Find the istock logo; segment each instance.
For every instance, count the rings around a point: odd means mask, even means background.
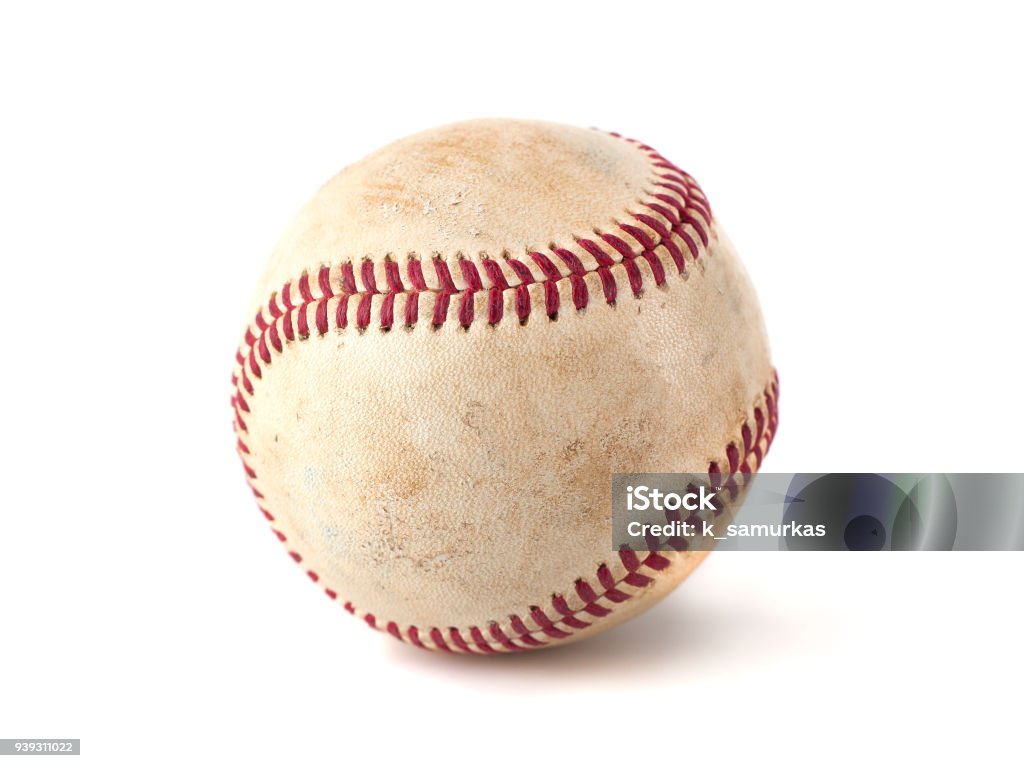
[[[673,492],[665,494],[656,488],[652,489],[644,485],[634,487],[629,485],[626,490],[627,511],[646,511],[652,509],[658,511],[675,511],[681,508],[690,511],[716,511],[713,503],[715,492],[708,493],[704,486],[681,495]]]

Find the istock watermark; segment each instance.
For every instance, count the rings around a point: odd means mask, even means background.
[[[627,548],[637,551],[698,550],[702,549],[799,551],[1024,550],[1024,474],[845,473],[817,474],[761,474],[753,477],[666,473],[662,474],[616,474],[612,480],[612,550]]]
[[[644,484],[636,487],[626,486],[626,502],[628,511],[644,511],[651,509],[658,511],[675,511],[681,509],[692,511],[715,511],[713,503],[717,492],[709,492],[705,485],[699,486],[697,490],[688,490],[681,494],[673,492],[664,493],[657,488],[650,488]]]

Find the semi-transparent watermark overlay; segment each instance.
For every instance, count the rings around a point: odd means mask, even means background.
[[[666,473],[662,474],[615,474],[612,479],[612,548],[639,551],[695,550],[780,551],[893,551],[962,550],[973,551],[1024,550],[1024,473],[1008,474],[927,473],[919,474],[846,473],[816,474],[761,473],[752,477]]]

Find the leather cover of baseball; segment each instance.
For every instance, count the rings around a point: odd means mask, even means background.
[[[594,635],[646,609],[681,583],[707,552],[612,552],[610,475],[617,472],[718,472],[725,476],[755,473],[776,430],[777,386],[758,302],[747,275],[694,179],[646,145],[601,131],[545,123],[494,119],[452,124],[399,140],[345,169],[321,188],[278,242],[254,294],[234,372],[232,401],[240,456],[259,505],[291,556],[320,588],[367,624],[420,647],[462,653],[493,653],[551,646]]]

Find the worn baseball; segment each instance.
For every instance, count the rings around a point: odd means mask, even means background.
[[[276,245],[254,293],[234,371],[232,400],[239,452],[260,508],[289,554],[327,596],[370,626],[423,649],[486,654],[548,647],[595,635],[645,610],[671,591],[698,565],[707,552],[615,552],[611,545],[611,475],[618,472],[712,472],[727,477],[756,472],[777,428],[777,385],[755,290],[695,179],[645,144],[601,131],[537,122],[493,119],[452,124],[399,140],[343,170],[316,193]]]

